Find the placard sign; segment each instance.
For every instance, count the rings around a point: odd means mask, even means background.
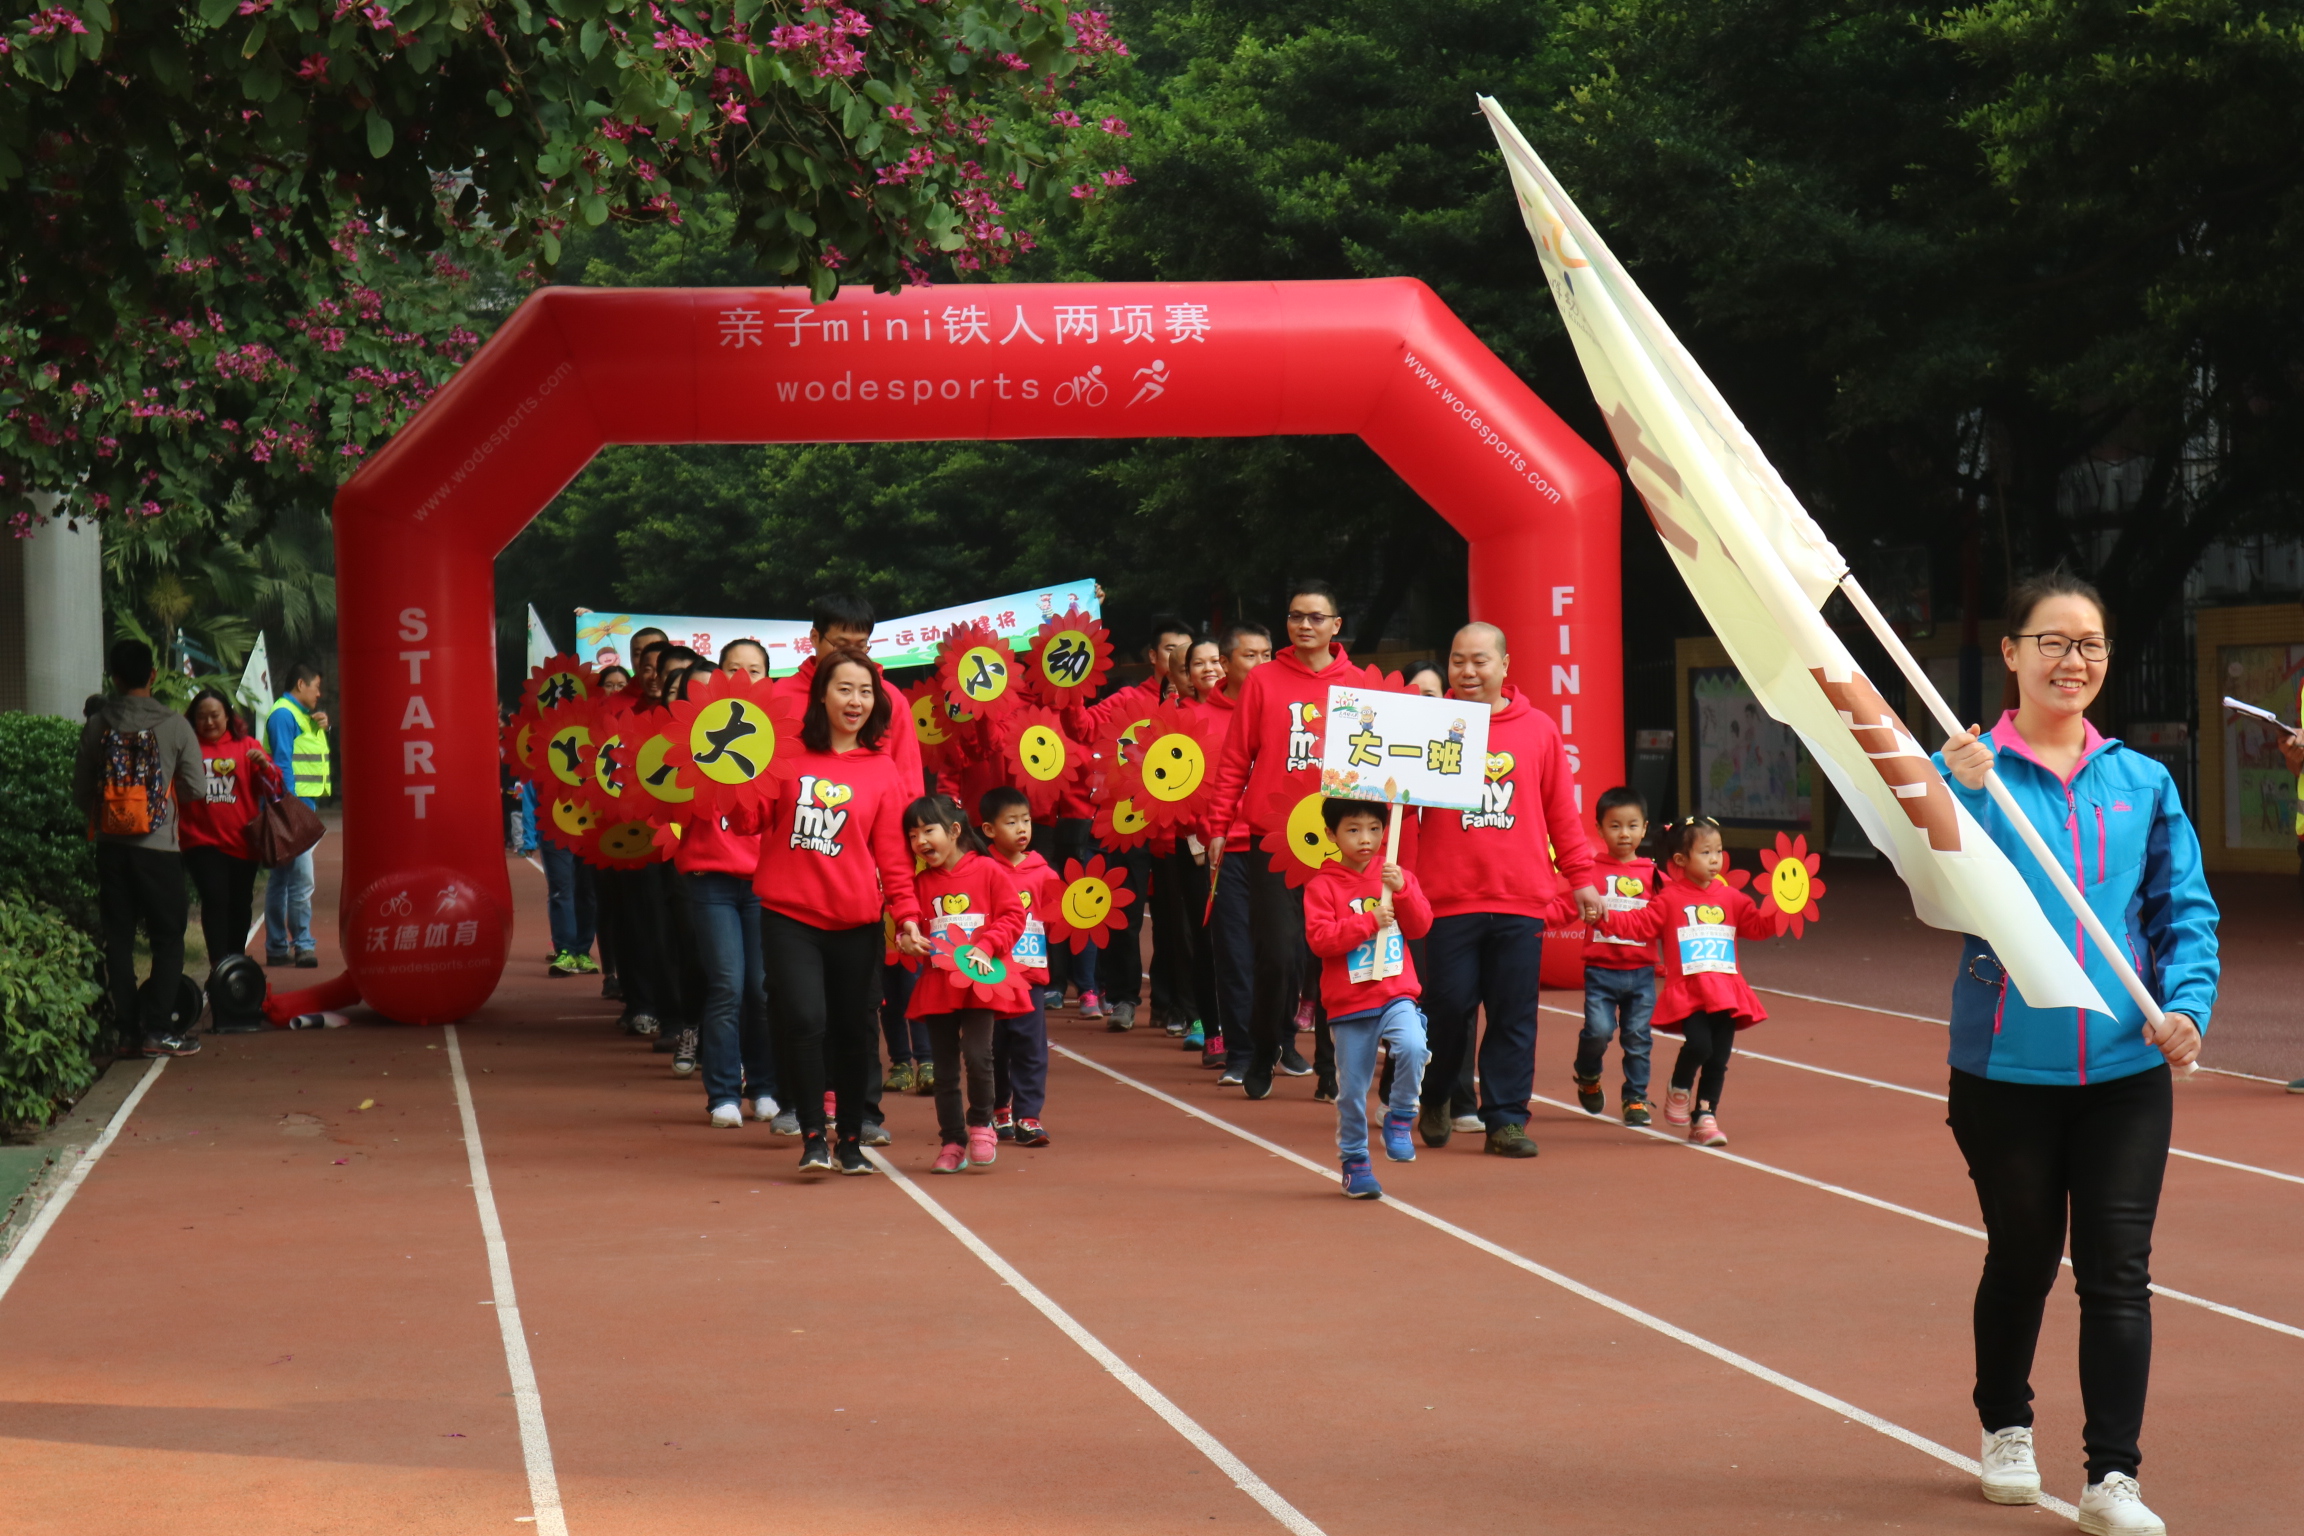
[[[1330,686],[1322,758],[1321,792],[1332,797],[1395,801],[1414,806],[1475,811],[1482,808],[1491,711],[1483,704],[1356,687]]]

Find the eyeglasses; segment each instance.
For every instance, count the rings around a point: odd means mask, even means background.
[[[2102,662],[2108,659],[2110,648],[2109,640],[2098,635],[2076,640],[2063,634],[2051,633],[2019,635],[2014,638],[2033,640],[2042,656],[2051,660],[2059,660],[2067,656],[2076,648],[2083,659],[2090,662]]]
[[[1289,624],[1313,624],[1340,620],[1340,615],[1324,612],[1312,612],[1291,610],[1284,616]]]

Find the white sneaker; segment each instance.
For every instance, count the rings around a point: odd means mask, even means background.
[[[2013,1427],[1995,1431],[1983,1430],[1980,1456],[1982,1493],[1989,1501],[2004,1505],[2024,1505],[2036,1503],[2041,1495],[2041,1482],[2034,1454],[2031,1428]]]
[[[2166,1526],[2142,1501],[2138,1481],[2128,1473],[2109,1473],[2102,1481],[2086,1485],[2078,1510],[2078,1528],[2090,1536],[2166,1536]]]
[[[740,1128],[743,1122],[741,1107],[733,1101],[714,1106],[710,1112],[709,1122],[712,1128]]]
[[[1452,1129],[1456,1132],[1476,1133],[1485,1130],[1485,1123],[1477,1113],[1455,1116],[1452,1121]]]
[[[772,1121],[779,1112],[779,1105],[772,1096],[761,1095],[752,1102],[754,1118],[763,1121]]]

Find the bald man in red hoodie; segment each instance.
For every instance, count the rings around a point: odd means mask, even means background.
[[[1318,790],[1328,688],[1361,684],[1367,676],[1337,641],[1343,621],[1333,592],[1324,581],[1302,581],[1291,587],[1286,618],[1289,646],[1271,662],[1247,673],[1220,761],[1207,826],[1225,830],[1244,818],[1260,839],[1285,831],[1286,805]],[[1308,1068],[1293,1047],[1294,1020],[1308,961],[1301,890],[1288,886],[1275,856],[1240,848],[1248,857],[1248,899],[1254,978],[1249,1024],[1255,1052],[1243,1075],[1243,1089],[1251,1100],[1269,1097],[1275,1070],[1297,1077],[1317,1070],[1316,1100],[1333,1103],[1337,1090],[1333,1046],[1318,1008],[1315,1063]],[[1218,871],[1230,837],[1220,836],[1211,843],[1210,864]]]
[[[1539,1151],[1525,1131],[1532,1088],[1544,917],[1569,892],[1587,922],[1603,910],[1566,749],[1556,723],[1507,682],[1509,660],[1504,632],[1492,625],[1476,622],[1463,627],[1452,640],[1448,670],[1451,698],[1487,705],[1491,712],[1484,804],[1479,811],[1422,810],[1417,870],[1435,917],[1426,945],[1425,1003],[1432,1054],[1425,1075],[1418,1131],[1428,1147],[1445,1146],[1452,1129],[1450,1101],[1481,1005],[1487,1008],[1487,1029],[1478,1054],[1486,1153],[1530,1159]]]

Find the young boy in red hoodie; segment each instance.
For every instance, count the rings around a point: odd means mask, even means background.
[[[1650,1078],[1651,1018],[1655,1004],[1655,944],[1613,936],[1588,925],[1584,950],[1584,1020],[1573,1070],[1577,1101],[1589,1114],[1602,1114],[1605,1102],[1601,1081],[1605,1050],[1612,1037],[1621,1037],[1623,1077],[1620,1106],[1627,1126],[1648,1126],[1652,1118],[1646,1098]],[[1645,800],[1637,791],[1618,785],[1599,796],[1595,817],[1602,846],[1593,863],[1593,875],[1608,913],[1629,914],[1645,908],[1657,889],[1656,866],[1636,851],[1647,832]]]
[[[1428,1052],[1416,970],[1403,940],[1424,937],[1432,926],[1432,911],[1414,877],[1395,862],[1376,863],[1387,834],[1386,806],[1371,802],[1330,797],[1321,806],[1324,822],[1342,857],[1321,867],[1304,889],[1305,930],[1310,949],[1322,960],[1321,993],[1333,1042],[1339,1086],[1337,1136],[1345,1196],[1376,1199],[1383,1193],[1372,1173],[1367,1140],[1367,1103],[1379,1043],[1389,1048],[1394,1065],[1393,1087],[1382,1125],[1387,1159],[1401,1163],[1416,1158],[1412,1134]]]
[[[1028,1147],[1048,1146],[1050,1138],[1042,1124],[1048,1057],[1047,1025],[1043,997],[1049,978],[1049,947],[1042,914],[1058,899],[1062,883],[1043,857],[1030,849],[1035,831],[1028,797],[1016,787],[1003,785],[987,790],[977,803],[980,829],[991,846],[993,862],[1009,869],[1026,920],[1009,953],[1010,962],[1027,984],[1033,1005],[1030,1011],[996,1018],[994,1026],[994,1127],[997,1139]]]

